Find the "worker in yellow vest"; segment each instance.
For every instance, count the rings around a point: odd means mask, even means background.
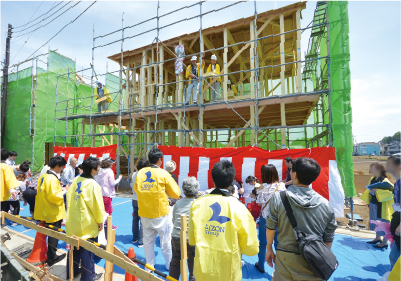
[[[179,187],[171,175],[166,171],[160,168],[164,154],[158,149],[152,149],[148,155],[150,166],[141,169],[137,174],[134,189],[137,195],[139,214],[143,227],[143,240],[146,262],[152,266],[156,265],[154,247],[157,234],[159,234],[160,240],[160,247],[165,260],[166,269],[169,270],[169,268],[172,256],[171,245],[172,220],[169,214],[169,206],[168,197],[175,199],[179,197],[181,192]]]
[[[17,200],[17,193],[16,188],[20,186],[16,178],[12,167],[7,165],[6,161],[9,155],[7,149],[3,148],[1,150],[1,165],[0,163],[1,171],[1,175],[0,179],[1,185],[1,191],[0,189],[1,195],[1,211],[6,211],[2,209],[8,204],[4,204],[4,202],[10,199],[12,194],[13,199]]]
[[[97,242],[99,231],[103,229],[105,210],[101,188],[98,183],[94,180],[94,176],[97,175],[100,169],[100,160],[94,157],[87,157],[82,164],[83,173],[79,177],[75,178],[67,194],[67,213],[66,232],[68,236],[74,235],[83,239]],[[89,281],[101,279],[102,274],[95,274],[94,252],[93,253],[81,247],[73,250],[73,256],[74,266],[73,264],[74,277],[81,272],[81,281]],[[67,269],[69,265],[70,260],[68,258],[67,263]],[[67,279],[70,279],[68,270],[67,271]],[[81,269],[78,268],[81,264]]]
[[[204,53],[202,53],[202,64],[198,63],[197,62],[197,58],[196,56],[192,56],[191,61],[191,65],[187,67],[186,72],[186,76],[185,74],[186,79],[189,79],[188,85],[186,93],[186,98],[185,105],[188,105],[193,91],[194,93],[194,104],[197,104],[198,95],[200,95],[199,78],[200,72],[200,68],[203,69],[205,65],[204,58]]]
[[[63,197],[69,187],[68,185],[64,191],[60,184],[60,175],[67,162],[62,156],[56,156],[51,158],[48,164],[50,169],[38,179],[36,201],[35,199],[34,219],[39,220],[52,225],[57,228],[61,228],[62,220],[66,218],[66,214]],[[58,255],[56,254],[58,243],[58,239],[52,237],[48,237],[47,265],[51,266],[59,262],[65,258],[66,254]]]
[[[211,76],[213,77],[210,79],[211,86],[210,87],[212,97],[211,101],[213,102],[217,101],[220,95],[220,84],[222,80],[221,77],[218,78],[216,82],[212,83],[213,80],[215,80],[215,77]],[[217,58],[216,55],[212,55],[211,58],[211,63],[208,67],[207,69],[207,73],[211,72],[215,74],[216,75],[220,75],[220,68],[219,64],[216,63]]]
[[[111,98],[109,90],[104,87],[102,83],[99,81],[96,82],[97,86],[95,89],[95,93],[98,100],[99,99],[105,97],[106,97],[106,100],[102,101],[97,104],[98,109],[98,113],[101,113],[102,111],[106,111],[108,108],[109,103],[111,103]]]
[[[231,161],[223,160],[215,164],[211,173],[215,188],[209,195],[202,196],[193,203],[190,210],[188,225],[188,241],[190,245],[196,246],[194,268],[194,276],[197,281],[240,281],[242,277],[241,258],[241,254],[253,256],[259,253],[259,245],[255,222],[251,214],[244,205],[236,198],[230,195],[229,188],[235,179],[235,170]]]

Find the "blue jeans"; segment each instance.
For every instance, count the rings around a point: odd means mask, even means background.
[[[191,80],[188,84],[187,90],[186,93],[186,103],[189,103],[192,93],[193,91],[194,93],[194,102],[197,102],[198,96],[200,93],[200,89],[198,89],[198,87],[199,81],[196,79],[191,79]]]
[[[132,202],[133,210],[133,221],[132,225],[133,241],[138,240],[138,244],[143,244],[143,231],[142,222],[141,224],[140,222],[140,218],[138,214],[138,204],[137,200],[133,200]],[[139,228],[139,223],[140,223],[140,227]]]
[[[395,243],[394,243],[392,247],[391,248],[390,254],[389,256],[391,267],[392,269],[400,256],[400,251]]]
[[[259,269],[263,271],[264,269],[265,264],[267,240],[266,233],[266,219],[261,216],[259,218],[259,243],[258,264]],[[277,252],[278,240],[277,241],[278,230],[276,230],[276,231],[273,244],[274,246],[275,251]]]

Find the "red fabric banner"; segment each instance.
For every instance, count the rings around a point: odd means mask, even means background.
[[[54,146],[54,156],[59,155],[63,156],[68,162],[70,158],[74,157],[78,159],[78,165],[82,163],[85,159],[91,155],[98,158],[100,157],[105,158],[110,157],[115,160],[116,154],[117,144],[107,146],[99,147],[66,147]],[[112,169],[114,172],[115,165],[113,165]]]
[[[200,174],[201,167],[200,158],[204,157],[209,159],[207,175],[207,184],[208,188],[214,187],[211,175],[211,171],[214,165],[223,158],[231,160],[235,167],[237,181],[244,181],[247,176],[252,175],[256,176],[261,181],[261,169],[262,165],[271,163],[277,167],[279,174],[281,168],[281,173],[280,178],[285,181],[287,168],[284,163],[284,159],[289,156],[295,159],[301,157],[313,158],[318,162],[321,167],[321,172],[319,176],[312,185],[314,190],[329,200],[329,190],[328,186],[329,178],[329,160],[335,160],[334,147],[322,147],[307,149],[286,149],[270,151],[255,147],[219,148],[186,147],[164,146],[159,146],[164,155],[165,159],[169,160],[171,154],[171,160],[176,161],[177,167],[174,173],[181,183],[180,177],[194,176],[200,181],[202,189],[202,180]],[[186,166],[189,160],[189,167],[181,167],[182,163]],[[188,157],[189,159],[182,159]]]

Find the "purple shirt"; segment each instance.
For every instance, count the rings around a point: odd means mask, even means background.
[[[100,169],[96,180],[99,185],[101,186],[102,190],[102,195],[105,197],[115,197],[115,186],[120,182],[120,178],[116,180],[114,177],[114,174],[111,168],[108,168],[104,169]]]
[[[395,203],[400,204],[401,199],[400,198],[401,194],[400,193],[401,179],[399,179],[395,182],[394,187],[393,193],[394,195],[394,201]]]

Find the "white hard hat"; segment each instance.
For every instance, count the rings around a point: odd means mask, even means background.
[[[217,59],[216,55],[212,55],[211,58],[212,59],[216,60]]]
[[[196,55],[195,57],[194,55],[191,59],[191,61],[195,60],[196,62],[197,59]]]

